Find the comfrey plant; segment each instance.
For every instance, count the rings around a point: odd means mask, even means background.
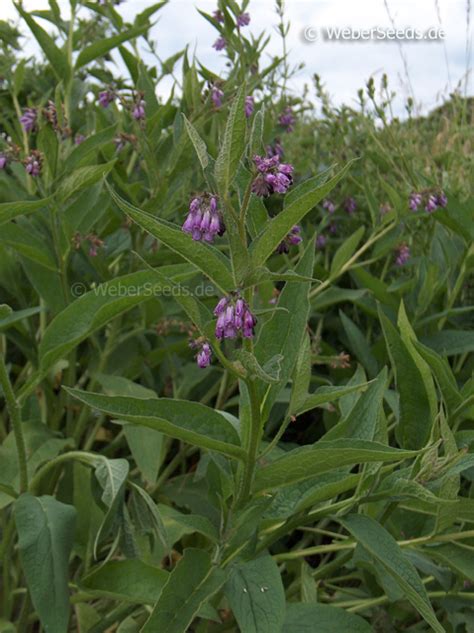
[[[158,633],[280,633],[393,630],[468,633],[472,617],[472,405],[471,312],[472,197],[451,184],[469,180],[451,172],[452,155],[433,158],[423,142],[419,157],[407,156],[385,136],[400,130],[373,126],[372,118],[345,106],[312,120],[307,100],[287,93],[288,58],[264,60],[265,37],[251,32],[252,8],[248,2],[219,1],[213,13],[203,15],[224,43],[226,74],[221,76],[181,52],[163,62],[149,31],[152,19],[167,3],[151,4],[129,24],[117,9],[117,0],[71,3],[71,13],[61,17],[59,3],[50,2],[50,11],[29,13],[17,2],[17,11],[44,51],[45,59],[17,61],[15,28],[2,24],[0,56],[2,71],[0,154],[0,313],[0,512],[2,583],[0,630],[5,633]],[[178,76],[178,60],[182,74],[168,100],[162,98],[161,79]],[[107,59],[121,56],[127,77],[113,76]],[[276,0],[280,35],[287,37],[282,1]],[[159,62],[152,68],[140,54],[142,44]],[[406,135],[423,128],[423,120],[410,122]],[[412,184],[416,214],[406,204]]]

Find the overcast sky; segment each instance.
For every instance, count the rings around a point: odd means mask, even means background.
[[[291,25],[289,41],[291,63],[305,62],[305,68],[293,79],[292,88],[299,92],[305,83],[312,86],[311,76],[316,72],[320,75],[334,101],[350,103],[355,99],[358,88],[363,87],[370,76],[377,78],[387,72],[391,86],[400,94],[395,111],[402,114],[404,98],[412,92],[424,112],[439,104],[461,81],[463,93],[466,88],[466,68],[472,68],[472,45],[474,16],[471,9],[470,27],[468,24],[468,9],[472,0],[362,0],[286,0],[286,13]],[[197,7],[211,13],[215,8],[216,0],[170,0],[169,4],[157,14],[159,19],[153,30],[153,35],[158,44],[158,51],[162,59],[169,57],[189,43],[203,64],[217,72],[224,68],[224,57],[212,48],[217,32],[197,13]],[[393,26],[398,28],[411,27],[425,31],[431,27],[444,28],[445,40],[433,42],[349,42],[329,42],[324,40],[322,29],[330,27],[364,28]],[[251,23],[248,29],[257,34],[264,30],[272,35],[268,51],[272,55],[281,53],[281,41],[275,30],[277,19],[274,0],[250,0]],[[125,19],[131,21],[134,14],[153,4],[153,0],[127,0],[117,8]],[[30,10],[48,8],[48,0],[24,0],[24,6]],[[15,11],[11,0],[2,0],[3,16],[15,18]],[[467,93],[474,94],[472,70],[467,79]],[[61,10],[68,14],[69,0],[58,0]],[[166,93],[170,86],[161,85],[160,90]],[[317,35],[315,42],[306,41]]]

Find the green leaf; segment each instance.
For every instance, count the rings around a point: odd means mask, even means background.
[[[378,366],[365,335],[349,316],[348,316],[340,309],[339,315],[346,335],[349,341],[350,350],[355,355],[358,360],[365,368],[371,378],[376,375]]]
[[[262,104],[261,108],[256,114],[253,121],[250,137],[248,154],[249,156],[249,160],[252,160],[253,156],[261,154],[263,146],[263,131],[265,115],[265,106]]]
[[[419,451],[410,451],[393,448],[376,442],[354,439],[349,440],[341,439],[332,441],[321,441],[311,446],[305,446],[293,450],[257,471],[255,478],[255,491],[261,491],[287,485],[310,478],[315,475],[326,472],[346,466],[374,462],[393,462],[411,458],[417,456]]]
[[[263,416],[264,420],[269,416],[272,407],[281,391],[286,385],[292,374],[307,326],[310,308],[309,295],[311,282],[294,281],[286,283],[280,295],[277,306],[284,309],[275,311],[272,318],[261,328],[256,346],[256,354],[260,364],[266,364],[272,356],[279,354],[283,356],[278,384],[270,386],[263,397]],[[312,274],[314,258],[314,245],[311,239],[308,244],[304,253],[295,270],[296,274],[308,277]]]
[[[267,223],[251,244],[250,251],[254,267],[260,267],[273,254],[280,243],[288,234],[293,226],[299,223],[308,212],[322,199],[327,195],[347,172],[351,165],[351,161],[332,178],[320,186],[320,178],[315,178],[314,188],[308,190],[308,183],[303,183],[291,193],[291,198],[287,195],[284,208],[281,212]]]
[[[115,317],[129,310],[139,304],[152,298],[163,286],[157,282],[152,272],[143,271],[116,278],[97,287],[78,298],[53,319],[45,331],[39,347],[40,371],[44,373],[58,360],[64,357],[81,342],[106,324]],[[178,278],[183,275],[188,267],[180,265],[163,267],[171,278]],[[81,283],[78,290],[86,290]],[[75,287],[74,283],[71,289],[74,293]]]
[[[30,29],[51,65],[58,79],[66,82],[70,75],[70,71],[67,60],[66,54],[57,47],[54,41],[44,29],[31,17],[30,13],[24,10],[20,4],[14,4],[17,10],[25,21]]]
[[[118,206],[135,222],[144,229],[198,268],[225,293],[235,287],[230,270],[230,261],[217,249],[202,242],[197,242],[175,225],[162,219],[153,216],[133,206],[124,200],[109,187],[110,194]]]
[[[238,562],[231,567],[229,578],[224,587],[224,593],[228,600],[240,630],[246,633],[273,633],[281,631],[285,615],[285,594],[278,566],[268,554],[253,560],[245,562]]]
[[[245,99],[245,86],[241,86],[231,106],[228,117],[226,127],[217,159],[215,165],[215,177],[219,187],[221,195],[225,198],[228,193],[230,187],[237,172],[238,166],[244,151],[246,138],[246,121],[244,109]]]
[[[425,588],[413,564],[403,553],[395,540],[379,523],[367,516],[352,514],[342,518],[337,519],[353,536],[369,555],[373,557],[383,568],[385,572],[398,586],[406,598],[415,608],[436,633],[444,633],[444,629],[438,621],[431,605]]]
[[[434,418],[430,400],[422,374],[411,353],[409,348],[385,314],[379,308],[379,317],[382,327],[388,351],[396,374],[397,386],[400,396],[400,418],[397,430],[397,436],[401,446],[414,449],[423,447],[429,439]]]
[[[207,552],[191,548],[185,550],[183,558],[179,561],[162,590],[150,616],[141,629],[141,633],[157,633],[157,631],[166,631],[166,633],[186,633],[193,620],[207,600],[219,590],[225,582],[226,574],[212,564],[210,556]]]
[[[24,494],[15,501],[14,511],[19,540],[18,546],[22,565],[33,604],[43,626],[48,633],[67,633],[69,617],[68,564],[73,543],[76,512],[73,506],[64,504],[49,496],[35,497],[29,494]]]
[[[306,398],[301,398],[299,405],[293,413],[296,415],[300,415],[305,412],[320,406],[337,400],[350,394],[366,389],[369,383],[363,383],[359,384],[342,386],[323,386],[318,389],[313,394],[308,394]]]
[[[109,535],[124,498],[125,483],[128,477],[129,467],[127,460],[123,459],[108,459],[104,457],[98,457],[95,464],[95,476],[102,489],[102,493],[101,500],[106,508],[106,513],[97,533],[94,544],[94,554],[97,559],[97,548]]]
[[[341,608],[334,606],[321,604],[289,603],[287,607],[286,615],[282,631],[290,633],[337,633],[341,632],[360,633],[370,633],[374,630],[362,617],[348,612]]]
[[[254,380],[257,378],[266,383],[270,383],[272,384],[279,383],[281,370],[281,362],[283,359],[283,355],[276,355],[267,362],[264,367],[261,366],[255,356],[251,353],[244,350],[238,350],[235,355],[237,360],[241,363],[248,373],[249,379]]]
[[[153,604],[157,599],[162,589],[169,577],[169,573],[159,568],[150,565],[138,559],[108,561],[93,570],[79,581],[81,588],[93,596],[108,598],[114,600],[139,604]]]
[[[435,377],[447,406],[449,412],[453,413],[456,408],[462,403],[462,396],[458,388],[456,380],[448,361],[444,358],[440,356],[432,349],[424,345],[418,341],[413,341],[417,351],[429,366]]]
[[[89,187],[103,178],[109,173],[115,164],[115,159],[107,163],[99,165],[80,167],[62,181],[57,190],[58,199],[63,202],[82,189],[86,187]]]
[[[423,551],[436,560],[445,566],[451,568],[455,573],[460,575],[471,582],[474,581],[474,555],[472,549],[456,543],[444,543],[424,548]]]
[[[133,424],[142,425],[198,446],[223,453],[235,458],[243,459],[245,454],[240,445],[240,441],[237,431],[224,416],[214,410],[200,403],[168,398],[148,399],[112,396],[90,393],[74,389],[66,389],[70,394],[86,404],[120,420]]]
[[[46,207],[51,200],[51,196],[40,200],[36,200],[20,201],[0,203],[0,225],[8,222],[18,216],[25,215]]]
[[[474,332],[470,330],[454,330],[446,329],[435,334],[424,337],[420,340],[427,346],[435,350],[438,354],[450,356],[461,354],[470,353],[474,351]],[[0,214],[1,212],[1,204],[0,206]]]
[[[182,114],[185,125],[186,130],[191,141],[193,145],[203,170],[204,171],[207,167],[209,163],[209,157],[205,143],[193,125],[189,122],[183,112]]]
[[[75,67],[78,69],[84,66],[98,58],[101,57],[124,42],[138,37],[146,33],[149,28],[148,24],[143,26],[134,27],[117,35],[107,38],[101,38],[81,51],[76,61]]]
[[[345,264],[347,263],[354,253],[365,231],[365,227],[361,226],[339,246],[332,259],[330,270],[330,277],[337,276]]]
[[[115,124],[102,130],[95,134],[90,136],[80,144],[74,147],[70,154],[67,158],[64,166],[66,172],[70,172],[78,166],[84,159],[97,150],[101,149],[106,144],[112,141],[116,133],[117,125]]]

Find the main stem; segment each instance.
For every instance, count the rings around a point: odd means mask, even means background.
[[[3,352],[0,355],[0,380],[9,413],[12,425],[16,443],[18,458],[20,478],[20,492],[26,492],[28,489],[28,478],[27,467],[26,450],[21,419],[21,412],[20,407],[15,397],[9,378],[5,364]]]

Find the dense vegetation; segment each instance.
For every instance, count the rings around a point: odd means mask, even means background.
[[[71,16],[62,14],[55,0],[49,0],[49,10],[27,12],[17,3],[22,32],[35,39],[40,55],[25,59],[23,37],[14,24],[0,21],[0,383],[4,401],[0,422],[0,513],[2,577],[0,633],[136,633],[235,632],[264,633],[428,631],[466,633],[474,631],[474,457],[473,303],[474,145],[472,101],[455,94],[427,118],[417,117],[410,101],[403,121],[391,115],[393,95],[385,76],[379,86],[371,79],[358,95],[359,107],[334,107],[319,76],[305,95],[296,95],[287,88],[296,69],[285,51],[289,25],[280,0],[276,4],[283,55],[272,60],[264,53],[269,35],[250,36],[248,1],[221,0],[214,14],[201,13],[216,29],[215,54],[228,57],[225,74],[219,76],[184,49],[164,61],[149,31],[166,2],[150,5],[129,24],[123,21],[117,1],[71,1]],[[160,98],[162,80],[171,76],[175,86],[168,99]]]

